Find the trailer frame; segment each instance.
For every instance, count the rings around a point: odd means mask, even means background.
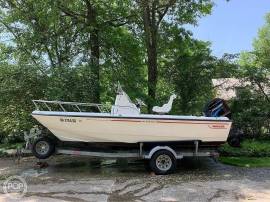
[[[150,169],[155,173],[163,175],[171,173],[176,169],[177,165],[177,160],[180,160],[185,157],[213,157],[215,160],[219,155],[215,147],[200,147],[201,141],[198,140],[190,141],[187,148],[180,146],[184,143],[183,141],[171,142],[141,142],[136,144],[131,147],[116,147],[117,149],[99,147],[91,147],[90,145],[84,146],[78,146],[81,144],[75,144],[78,142],[72,142],[74,147],[66,147],[66,145],[60,143],[66,143],[59,140],[53,139],[52,137],[41,135],[43,134],[39,134],[31,136],[27,139],[26,148],[23,153],[27,153],[31,150],[34,155],[39,159],[45,159],[55,154],[59,154],[81,156],[87,156],[97,158],[102,158],[106,159],[110,158],[119,159],[123,158],[128,159],[140,159],[148,161]],[[37,145],[41,142],[49,147],[46,153],[38,153]]]
[[[181,159],[184,157],[216,157],[219,155],[216,149],[202,149],[202,151],[199,147],[199,141],[194,141],[194,147],[193,149],[185,150],[179,150],[173,149],[170,145],[170,144],[163,146],[165,145],[159,145],[156,143],[157,145],[152,148],[151,150],[147,151],[144,150],[144,144],[143,142],[139,143],[139,147],[138,150],[123,151],[119,150],[115,151],[116,152],[100,151],[91,151],[91,149],[87,150],[82,150],[78,148],[66,148],[56,147],[55,150],[55,154],[75,155],[78,156],[87,156],[101,158],[123,158],[144,159],[151,159],[151,158],[155,152],[162,150],[166,150],[172,153],[176,159]]]

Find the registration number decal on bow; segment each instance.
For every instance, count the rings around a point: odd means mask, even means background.
[[[76,123],[76,119],[66,118],[60,118],[60,121],[63,122]]]

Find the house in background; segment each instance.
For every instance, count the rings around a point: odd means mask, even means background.
[[[248,81],[244,78],[239,78],[241,79],[235,78],[221,78],[217,79],[212,79],[212,84],[216,91],[216,97],[218,97],[228,101],[229,100],[236,98],[237,99],[241,90],[245,89],[250,86],[253,85],[250,81]],[[263,86],[263,90],[265,94],[270,95],[270,88],[266,86]],[[254,89],[260,90],[258,86],[256,85]]]
[[[245,79],[229,78],[222,78],[218,79],[212,79],[212,84],[216,91],[216,96],[225,100],[230,100],[238,97],[240,91],[251,84],[250,82],[243,80]]]

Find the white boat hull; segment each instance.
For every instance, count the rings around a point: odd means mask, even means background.
[[[90,113],[82,113],[52,112],[34,111],[31,115],[46,127],[58,138],[62,141],[100,142],[118,142],[127,143],[150,142],[179,141],[199,140],[205,142],[226,142],[231,126],[231,122],[226,117],[216,118],[201,117],[179,116],[157,115],[145,115],[124,117],[118,116],[111,116],[110,114]]]

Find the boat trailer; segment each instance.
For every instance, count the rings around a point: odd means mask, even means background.
[[[58,154],[85,156],[101,158],[123,158],[144,159],[151,159],[152,155],[156,152],[162,150],[166,150],[172,153],[176,159],[181,159],[184,157],[217,157],[220,155],[219,154],[216,150],[212,149],[205,149],[199,150],[199,141],[194,141],[194,145],[195,145],[193,150],[177,150],[173,149],[169,146],[156,146],[149,151],[144,151],[143,148],[144,143],[139,143],[139,147],[138,151],[116,151],[118,152],[94,151],[88,150],[88,151],[77,149],[79,148],[73,148],[68,149],[62,148],[56,148],[55,153]]]
[[[44,158],[41,156],[37,156],[33,151],[33,147],[37,147],[36,143],[40,140],[46,143],[46,136],[43,136],[39,129],[34,129],[30,131],[30,134],[25,134],[26,146],[22,153],[26,153],[28,154],[32,152],[38,159],[45,159],[52,155],[56,154],[60,154],[78,156],[87,156],[95,158],[101,158],[106,159],[110,158],[119,159],[142,159],[148,161],[150,167],[153,172],[157,174],[167,174],[171,173],[175,170],[177,165],[177,161],[185,157],[211,157],[215,159],[219,156],[215,148],[208,148],[200,147],[200,141],[194,140],[192,145],[188,148],[174,147],[182,142],[170,142],[166,143],[162,142],[157,142],[153,143],[145,142],[138,143],[136,148],[116,149],[104,149],[104,148],[97,150],[90,147],[85,148],[75,147],[62,147],[60,143],[60,145],[54,145],[54,148],[50,155],[45,155]],[[37,163],[43,165],[41,161]]]

